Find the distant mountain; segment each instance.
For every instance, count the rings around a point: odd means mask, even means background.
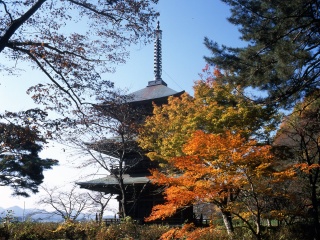
[[[28,219],[32,219],[34,221],[49,221],[58,222],[63,221],[62,217],[59,216],[52,213],[53,212],[48,212],[44,210],[36,209],[22,209],[22,208],[18,206],[14,206],[5,209],[0,207],[0,218],[4,218],[8,213],[9,215],[8,211],[12,211],[12,214],[17,221],[23,221]]]
[[[19,216],[23,216],[24,212],[25,212],[24,209],[20,208],[22,207],[16,206],[12,206],[14,207],[10,207],[4,210],[9,211],[11,210],[12,211],[14,215]]]
[[[8,213],[8,211],[12,211],[12,214],[17,221],[22,221],[30,219],[34,221],[45,222],[60,222],[64,221],[64,219],[58,215],[54,214],[54,212],[48,212],[44,210],[38,209],[24,209],[18,206],[14,206],[6,209],[0,207],[0,219],[5,217]],[[88,214],[80,214],[80,216],[76,220],[83,221],[91,219],[94,219],[95,216],[88,217]],[[108,215],[104,218],[114,218],[114,215]]]

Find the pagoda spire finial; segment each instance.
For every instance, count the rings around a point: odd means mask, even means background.
[[[158,20],[157,24],[157,28],[155,31],[154,51],[154,73],[155,79],[153,80],[162,80],[161,76],[162,72],[162,53],[161,44],[162,34],[162,30],[160,30],[160,23]]]
[[[160,23],[158,20],[156,29],[154,32],[154,38],[155,36],[154,43],[154,81],[150,81],[148,82],[148,86],[160,85],[164,85],[167,86],[167,84],[163,81],[161,76],[162,72],[162,51],[161,47],[162,31],[160,28]]]

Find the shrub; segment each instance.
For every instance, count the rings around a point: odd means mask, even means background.
[[[34,240],[57,239],[62,238],[62,236],[54,232],[58,225],[57,223],[38,223],[27,221],[28,222],[9,223],[3,224],[0,228],[0,239],[26,240]]]
[[[146,225],[140,225],[129,219],[118,224],[107,226],[104,224],[100,224],[94,221],[86,222],[77,222],[67,221],[63,223],[48,223],[24,222],[20,223],[4,222],[0,224],[0,240],[48,240],[63,239],[102,240],[129,240],[133,239],[146,240],[154,240],[158,239],[165,240],[181,239],[186,240],[224,240],[229,238],[224,227],[211,225],[208,227],[200,228],[196,227],[192,224],[186,224],[181,227],[171,227],[167,225],[158,225],[154,224]],[[287,239],[294,240],[307,239],[305,240],[313,239],[311,235],[313,231],[311,226],[306,224],[296,224],[291,226],[285,226],[266,228],[263,234],[263,240],[272,240]],[[242,239],[253,240],[255,238],[249,230],[240,226],[236,226],[233,240]]]
[[[96,240],[112,240],[116,239],[129,240],[129,239],[150,240],[160,239],[160,236],[164,233],[169,230],[170,227],[165,225],[140,225],[131,220],[126,220],[119,224],[109,225],[111,226],[100,228],[100,229],[96,236]]]
[[[140,233],[140,240],[149,240],[160,239],[160,238],[165,232],[169,231],[170,227],[171,226],[165,225],[160,225],[152,224],[150,225],[146,225],[140,226],[139,235]]]
[[[66,238],[71,240],[76,239],[95,239],[96,236],[102,227],[102,225],[94,221],[84,222],[76,222],[69,220],[59,225],[54,231],[55,232],[61,234]]]

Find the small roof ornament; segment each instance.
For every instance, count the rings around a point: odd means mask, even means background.
[[[157,27],[155,31],[155,39],[161,39],[162,37],[162,30],[160,30],[160,23],[158,20],[157,25]]]

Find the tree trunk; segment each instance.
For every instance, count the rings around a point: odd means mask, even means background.
[[[121,207],[121,217],[124,218],[127,216],[126,201],[126,195],[125,191],[124,186],[123,184],[119,184],[123,186],[120,186],[121,190],[121,197],[120,201]]]
[[[119,169],[120,171],[118,176],[119,186],[121,194],[120,204],[121,206],[121,216],[122,218],[126,218],[127,216],[127,211],[126,206],[127,198],[125,188],[123,176],[123,165],[122,167],[123,160],[121,160],[119,165]]]
[[[226,211],[221,209],[221,211],[223,219],[224,224],[227,230],[228,235],[231,236],[233,235],[234,230],[233,226],[231,213],[228,211]]]
[[[255,233],[257,240],[258,240],[262,239],[261,232],[262,228],[261,230],[262,226],[261,221],[261,210],[260,212],[261,207],[257,204],[257,208],[256,221],[255,220],[256,224],[256,235]]]
[[[272,227],[272,223],[270,219],[267,219],[267,225],[268,227]]]
[[[257,240],[258,240],[262,239],[261,234],[261,223],[257,221],[256,224],[256,234],[255,235]]]

